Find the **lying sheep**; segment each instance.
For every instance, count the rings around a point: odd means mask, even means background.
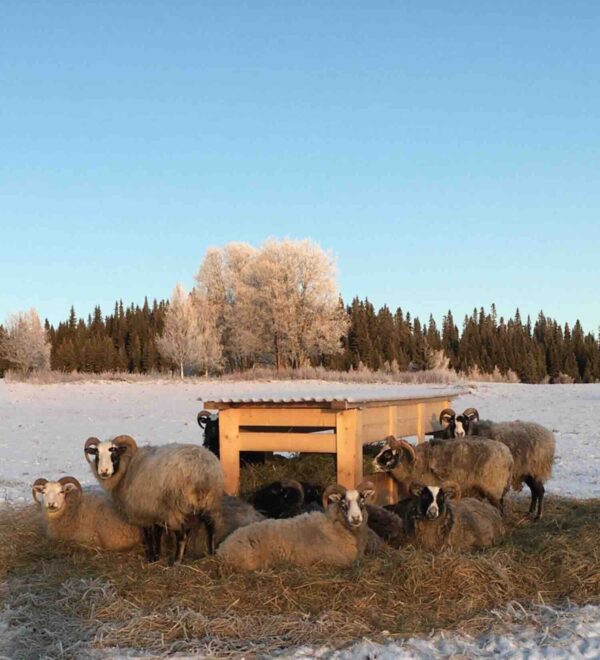
[[[531,492],[531,501],[529,513],[539,519],[543,512],[543,500],[545,492],[544,483],[551,477],[556,445],[554,434],[546,428],[536,423],[519,421],[499,422],[494,422],[487,420],[480,421],[478,411],[474,408],[469,408],[462,414],[467,421],[466,433],[477,437],[488,438],[505,444],[509,449],[513,457],[514,462],[512,484],[513,490],[520,491],[523,483],[527,484]]]
[[[300,482],[290,479],[270,483],[256,490],[249,498],[256,509],[268,518],[290,518],[306,512],[317,511],[323,511],[322,503],[323,491],[320,486],[311,482]]]
[[[215,547],[219,545],[226,538],[237,529],[265,519],[265,517],[260,513],[249,503],[237,497],[224,495],[221,502],[222,527],[218,535],[215,535]],[[206,555],[208,551],[208,541],[205,527],[202,525],[195,525],[193,529],[191,530],[186,553],[190,558],[199,558]]]
[[[55,481],[38,478],[32,486],[32,496],[41,509],[45,533],[49,539],[67,541],[85,545],[91,545],[102,549],[115,551],[128,550],[140,544],[141,536],[139,528],[128,523],[121,517],[107,498],[99,493],[83,492],[79,481],[73,477],[67,476]]]
[[[390,472],[395,479],[401,482],[417,481],[439,486],[443,482],[451,479],[457,481],[464,493],[485,498],[502,511],[504,497],[509,488],[513,466],[513,459],[507,447],[501,443],[485,439],[467,439],[450,442],[425,442],[415,447],[403,439],[397,439],[391,436],[386,439],[386,443],[373,461],[376,470]]]
[[[138,447],[134,439],[127,435],[121,435],[112,440],[102,442],[94,437],[87,439],[84,449],[85,456],[101,486],[111,494],[113,501],[129,522],[142,528],[148,561],[157,561],[160,555],[160,539],[164,528],[175,533],[174,552],[170,560],[172,564],[182,559],[190,530],[195,521],[199,519],[206,525],[210,552],[214,552],[214,535],[220,535],[222,523],[220,509],[223,492],[223,471],[217,458],[204,448],[189,444],[178,444]]]
[[[317,512],[307,513],[293,518],[276,520],[270,519],[238,529],[218,547],[217,556],[229,566],[236,570],[249,571],[279,565],[311,566],[319,562],[328,565],[342,567],[349,566],[365,552],[368,533],[366,503],[374,497],[375,489],[372,483],[364,482],[350,491],[339,485],[329,486],[323,495],[324,513]]]
[[[460,488],[456,482],[445,482],[438,486],[426,486],[414,481],[410,488],[416,503],[416,515],[414,523],[414,540],[417,546],[429,552],[439,552],[446,549],[461,551],[492,546],[503,538],[505,531],[501,517],[497,510],[486,502],[472,498],[461,499]]]
[[[406,543],[408,538],[405,525],[403,519],[387,508],[373,505],[367,503],[366,508],[368,515],[367,523],[370,530],[371,530],[388,545],[397,549]]]

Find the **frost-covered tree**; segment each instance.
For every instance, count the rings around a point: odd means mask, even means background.
[[[25,373],[30,371],[47,369],[50,364],[50,352],[51,348],[46,331],[42,325],[36,310],[32,308],[27,312],[22,312],[9,316],[5,324],[4,332],[0,336],[0,357]]]
[[[186,370],[194,368],[207,371],[219,364],[221,357],[221,348],[218,338],[214,318],[210,313],[208,302],[205,297],[198,295],[192,296],[187,293],[182,285],[178,283],[173,291],[165,316],[163,333],[156,342],[158,350],[163,357],[178,368],[182,379]]]
[[[334,258],[311,240],[294,241],[287,239],[282,241],[269,240],[258,250],[244,244],[231,244],[220,250],[216,249],[209,250],[197,274],[198,291],[204,292],[211,303],[219,320],[222,341],[232,366],[244,366],[244,360],[251,364],[257,362],[273,363],[278,369],[286,366],[301,367],[325,354],[335,353],[341,350],[341,337],[346,333],[348,326],[347,314],[340,303]]]

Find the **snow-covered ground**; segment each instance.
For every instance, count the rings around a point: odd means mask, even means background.
[[[101,382],[43,385],[11,383],[0,380],[0,501],[29,500],[31,483],[38,477],[55,478],[68,474],[75,476],[85,485],[93,482],[81,449],[88,436],[103,438],[122,433],[130,434],[141,443],[194,442],[202,440],[196,421],[196,415],[202,406],[201,401],[228,397],[349,397],[372,396],[375,391],[383,397],[413,396],[427,392],[446,392],[448,386],[354,385],[307,381],[175,383],[171,382],[141,383]],[[453,404],[458,411],[470,406],[477,406],[482,416],[499,420],[514,419],[537,421],[551,428],[557,436],[557,455],[553,478],[548,484],[548,491],[581,497],[600,497],[600,450],[596,428],[600,402],[600,385],[533,385],[480,383],[467,389]]]
[[[85,484],[93,483],[82,453],[83,442],[90,435],[104,438],[121,433],[131,434],[141,443],[191,442],[202,440],[195,418],[204,400],[240,397],[355,397],[376,392],[386,397],[417,395],[426,391],[448,391],[448,386],[351,385],[321,382],[272,382],[132,383],[98,382],[49,385],[33,385],[0,381],[0,502],[29,501],[31,483],[38,477],[56,478],[69,473]],[[512,658],[600,658],[600,606],[561,610],[549,608],[521,613],[517,609],[499,614],[505,625],[500,632],[476,637],[438,633],[428,637],[394,640],[382,645],[363,640],[346,650],[335,652],[325,647],[290,650],[284,656],[296,658],[334,658],[341,660],[404,658],[489,657]],[[483,418],[539,421],[553,430],[557,438],[557,453],[553,479],[547,484],[547,491],[580,497],[600,497],[600,451],[595,421],[600,410],[600,385],[544,386],[479,383],[469,387],[462,386],[463,393],[453,404],[457,411],[475,405]],[[0,636],[4,624],[0,614]]]

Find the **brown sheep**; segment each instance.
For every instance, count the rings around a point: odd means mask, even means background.
[[[403,439],[397,439],[390,435],[382,449],[372,462],[378,471],[389,471],[397,481],[404,482],[417,481],[439,486],[443,482],[450,479],[457,481],[465,494],[484,497],[502,511],[504,497],[510,486],[513,467],[513,459],[507,447],[501,443],[490,440],[473,438],[448,442],[439,441],[425,442],[415,447]]]
[[[84,545],[93,546],[106,550],[118,551],[130,549],[141,544],[141,533],[139,528],[126,522],[115,509],[111,502],[103,495],[99,493],[84,492],[78,480],[68,475],[55,482],[40,478],[33,483],[32,493],[34,500],[41,508],[44,530],[49,539],[67,541]]]
[[[417,546],[429,552],[439,552],[446,549],[461,551],[492,546],[503,538],[505,531],[501,516],[498,511],[488,503],[474,498],[461,499],[460,488],[456,482],[445,482],[440,486],[426,486],[413,481],[411,491],[416,501],[416,515],[414,523],[414,539]]]

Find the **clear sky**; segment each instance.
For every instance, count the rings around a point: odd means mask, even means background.
[[[108,313],[117,297],[127,303],[168,296],[177,280],[189,288],[206,248],[235,240],[258,244],[268,237],[313,238],[338,256],[341,292],[348,302],[355,294],[427,318],[431,311],[439,319],[450,306],[458,320],[475,306],[497,304],[498,314],[536,314],[541,309],[562,322],[580,318],[586,330],[595,332],[600,322],[600,4],[593,2],[373,2],[150,1],[108,0],[85,2],[3,0],[0,10],[0,316],[33,306],[53,323],[67,317],[71,304],[84,316],[98,303]]]

